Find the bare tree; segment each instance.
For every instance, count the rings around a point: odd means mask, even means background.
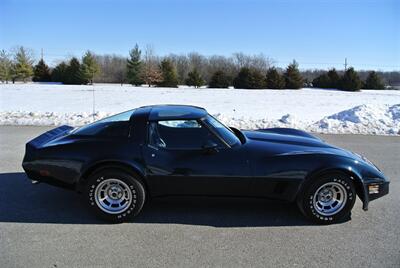
[[[126,58],[121,56],[115,55],[96,55],[96,60],[100,66],[100,71],[101,69],[100,75],[96,75],[96,81],[102,83],[118,83],[123,84],[126,80],[126,72],[127,74],[126,65]]]
[[[206,80],[209,81],[209,80],[216,72],[221,71],[231,79],[236,75],[237,70],[232,57],[227,58],[229,57],[214,55],[209,57],[207,71],[208,69],[208,75]]]
[[[259,54],[251,56],[250,65],[251,68],[254,68],[263,72],[264,73],[266,73],[269,68],[273,65],[273,60],[262,53]]]
[[[191,70],[196,69],[201,76],[207,80],[208,76],[207,65],[208,67],[208,59],[204,56],[196,52],[192,52],[187,55],[189,63],[190,69]]]
[[[190,64],[188,59],[186,55],[181,55],[171,54],[166,57],[173,63],[173,64],[177,71],[179,83],[182,84],[184,84],[186,79],[187,79],[188,72],[190,71]]]
[[[234,53],[232,56],[234,63],[237,69],[239,69],[245,67],[249,67],[250,62],[248,61],[250,60],[249,56],[244,54],[245,53],[239,52],[238,53]]]
[[[144,64],[142,76],[143,80],[149,87],[158,83],[162,81],[162,74],[159,68],[159,61],[154,52],[154,50],[153,46],[149,45],[147,45],[145,50],[144,59]]]
[[[237,70],[244,67],[255,69],[265,74],[270,67],[273,66],[274,62],[272,59],[266,56],[262,53],[254,55],[247,55],[241,52],[237,53],[232,54],[233,61],[235,65]]]

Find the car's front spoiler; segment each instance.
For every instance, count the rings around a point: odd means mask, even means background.
[[[388,194],[389,192],[389,182],[387,181],[381,182],[383,181],[367,181],[369,182],[363,184],[364,197],[362,201],[363,201],[363,210],[366,211],[368,210],[368,206],[370,201],[374,200]],[[370,193],[370,189],[369,191],[370,186],[373,186],[378,189],[378,192]]]

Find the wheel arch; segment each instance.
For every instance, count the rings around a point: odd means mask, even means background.
[[[101,170],[106,169],[117,169],[131,174],[136,176],[140,179],[144,186],[147,193],[149,189],[145,176],[144,168],[140,165],[136,163],[132,163],[118,160],[105,160],[103,161],[96,162],[92,164],[85,168],[80,177],[77,186],[77,190],[82,191],[90,175]]]
[[[299,190],[297,194],[296,199],[302,198],[302,194],[307,186],[315,179],[321,176],[332,173],[342,173],[348,176],[353,180],[356,192],[358,196],[364,204],[366,200],[365,198],[365,194],[363,185],[362,178],[358,171],[350,167],[346,167],[338,166],[340,167],[335,167],[316,170],[309,173],[305,178],[303,182],[299,188]]]

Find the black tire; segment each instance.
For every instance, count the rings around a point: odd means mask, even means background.
[[[353,181],[347,174],[339,173],[328,173],[315,178],[308,182],[307,182],[297,200],[297,204],[300,210],[306,217],[319,224],[328,224],[341,222],[345,220],[350,219],[351,211],[354,205],[356,198],[356,193]],[[325,200],[329,200],[331,193],[336,193],[336,197],[341,198],[345,201],[342,202],[336,201],[326,207],[322,205],[330,202],[324,203]],[[323,191],[322,186],[330,186],[331,191],[327,190]],[[337,210],[333,210],[336,204]],[[322,194],[318,196],[317,192]],[[330,207],[332,211],[328,211]]]
[[[112,223],[120,223],[129,220],[138,214],[141,210],[144,204],[146,195],[143,184],[137,176],[117,169],[103,169],[93,173],[88,179],[88,182],[86,186],[85,192],[87,203],[92,210],[101,218]],[[97,194],[106,196],[102,202],[101,198],[96,198]],[[114,209],[114,205],[106,200],[118,203]],[[115,197],[115,200],[110,197]]]

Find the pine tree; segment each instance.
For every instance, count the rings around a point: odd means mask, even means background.
[[[65,62],[62,62],[59,64],[52,70],[51,75],[51,81],[56,82],[60,82],[65,83],[66,81],[66,73],[68,66]]]
[[[337,89],[339,87],[340,81],[340,77],[335,68],[329,70],[327,74],[327,75],[329,79],[329,88],[332,88]]]
[[[160,67],[162,74],[162,81],[157,84],[161,87],[177,87],[178,85],[178,79],[177,75],[176,70],[171,61],[167,59],[164,59],[161,63]]]
[[[12,62],[9,57],[9,55],[5,50],[1,50],[0,53],[0,81],[8,83],[9,80],[11,80],[12,72]]]
[[[141,51],[136,43],[134,49],[130,50],[129,54],[130,56],[128,60],[127,61],[127,78],[129,83],[135,86],[140,86],[144,82],[142,78],[142,70]]]
[[[303,79],[301,76],[300,71],[299,71],[297,62],[295,60],[290,64],[289,64],[284,75],[285,79],[285,87],[289,89],[300,89],[302,86],[303,88]]]
[[[285,86],[285,81],[284,79],[278,72],[275,68],[271,68],[267,71],[266,80],[266,87],[269,89],[283,89]]]
[[[365,89],[384,89],[384,85],[381,79],[375,71],[371,71],[368,76],[365,83]]]
[[[242,67],[233,82],[233,84],[235,88],[249,89],[259,89],[266,88],[266,81],[265,77],[259,70],[247,68],[248,67]]]
[[[78,59],[74,57],[70,60],[70,61],[67,68],[66,69],[64,83],[67,84],[75,84],[77,85],[82,84],[86,84],[88,81],[84,79],[84,77],[82,75],[82,68],[80,63]]]
[[[252,69],[251,72],[251,77],[250,89],[265,89],[266,87],[266,77],[257,69]]]
[[[51,80],[50,70],[48,66],[46,64],[42,58],[34,68],[33,72],[34,74],[32,80],[35,82],[50,82]]]
[[[10,73],[12,82],[14,84],[17,79],[19,78],[19,74],[18,74],[15,62],[12,62],[11,65]]]
[[[318,88],[330,88],[331,83],[330,80],[329,75],[328,77],[327,73],[323,73],[317,77],[312,81],[313,87]]]
[[[237,75],[234,80],[233,83],[234,88],[238,88],[245,89],[250,88],[251,81],[252,77],[251,71],[250,69],[246,67],[242,67]]]
[[[341,79],[340,82],[340,87],[338,87],[342,90],[349,91],[356,91],[360,90],[362,86],[362,82],[359,77],[357,73],[354,69],[355,68],[349,68],[344,74]]]
[[[81,65],[82,71],[82,77],[84,81],[89,81],[91,85],[92,83],[93,85],[93,80],[96,75],[100,74],[100,67],[95,58],[94,54],[89,51],[87,51],[83,57],[82,60],[82,67]]]
[[[25,80],[33,75],[33,66],[32,68],[33,61],[27,50],[23,47],[22,46],[18,48],[17,49],[15,56],[15,62],[14,71],[17,78],[21,78],[25,83],[27,81]]]
[[[313,85],[313,87],[320,88],[338,88],[340,83],[340,78],[338,74],[335,69],[331,69],[326,73],[324,73],[314,79],[312,83]]]
[[[209,87],[210,88],[227,88],[229,87],[231,83],[231,79],[221,70],[217,70],[212,76],[210,80]]]
[[[191,72],[188,73],[188,77],[186,80],[186,84],[189,86],[193,86],[196,88],[198,88],[202,86],[205,82],[204,80],[199,73],[195,67]]]

